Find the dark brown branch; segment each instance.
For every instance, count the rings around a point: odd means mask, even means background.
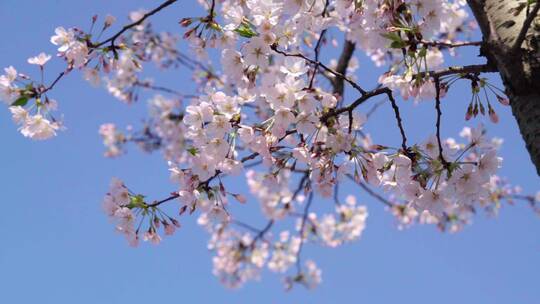
[[[212,0],[212,1],[210,9],[210,14],[209,12],[210,18],[212,18],[214,17],[215,5],[216,4],[215,0]]]
[[[219,177],[222,172],[221,170],[216,170],[214,175],[210,177],[206,180],[199,183],[199,187],[200,187],[206,190],[210,190],[209,186],[210,182]],[[156,207],[175,198],[176,198],[180,195],[177,193],[173,193],[171,196],[163,200],[154,202],[155,203],[149,204],[149,207]],[[241,163],[245,163],[249,160],[255,159],[260,154],[256,152],[244,157],[240,160]],[[280,142],[288,135],[296,133],[296,130],[289,130],[285,136],[281,138],[278,142]],[[279,150],[284,147],[281,146],[277,147],[272,147],[270,151],[273,152]]]
[[[184,94],[175,90],[168,88],[165,87],[152,85],[151,83],[138,81],[133,84],[133,86],[138,86],[146,89],[163,92],[179,96],[179,97],[188,98],[196,98],[199,96],[194,95]]]
[[[293,194],[291,201],[293,201],[300,193],[305,187],[307,180],[308,182],[309,176],[309,171],[305,171],[299,183],[297,188]]]
[[[414,75],[413,78],[418,77],[422,78],[428,75],[434,78],[439,78],[445,76],[459,74],[464,74],[475,73],[473,74],[482,73],[489,73],[498,71],[496,67],[492,65],[488,64],[482,64],[480,65],[473,65],[454,67],[450,67],[443,69],[434,71],[422,72]]]
[[[144,14],[142,18],[130,24],[124,26],[121,30],[111,37],[101,42],[94,45],[93,44],[93,48],[98,48],[108,43],[111,43],[111,45],[114,45],[115,40],[120,37],[123,33],[130,29],[143,23],[146,19],[162,10],[167,7],[178,1],[179,0],[167,0],[159,6],[149,12],[145,14]]]
[[[366,115],[368,119],[376,112],[378,108],[386,102],[386,100],[380,100],[373,105],[369,111],[367,111]]]
[[[320,121],[324,123],[328,121],[330,118],[338,116],[343,113],[350,112],[363,103],[369,99],[375,96],[391,93],[390,89],[386,87],[381,87],[365,93],[350,105],[345,107],[335,109],[325,114],[321,117]]]
[[[251,231],[255,233],[260,233],[261,230],[254,227],[241,221],[240,221],[233,219],[229,221],[231,223],[239,226]]]
[[[46,88],[41,92],[41,94],[46,93],[48,91],[52,90],[57,83],[67,74],[69,70],[68,71],[64,71],[60,73],[54,81]]]
[[[177,193],[170,193],[172,194],[168,197],[162,200],[153,202],[152,204],[148,204],[148,207],[156,207],[164,203],[175,199],[179,197],[179,193],[175,192]]]
[[[540,1],[537,1],[536,4],[533,9],[526,18],[517,38],[516,39],[515,43],[512,48],[512,52],[517,52],[521,47],[522,44],[526,37],[526,35],[533,21],[536,17],[540,9]]]
[[[309,212],[313,199],[313,192],[310,192],[306,205],[305,205],[302,217],[301,225],[299,233],[300,233],[300,243],[299,248],[296,254],[296,265],[298,274],[302,273],[301,272],[301,253],[304,243],[304,232],[306,223],[308,218]]]
[[[473,13],[482,33],[483,38],[483,42],[487,44],[491,41],[498,41],[498,35],[496,30],[490,19],[486,13],[485,14],[486,10],[484,8],[485,4],[485,0],[467,0],[467,4],[468,3]]]
[[[335,71],[343,75],[346,75],[346,71],[355,49],[355,45],[353,42],[346,40],[343,46],[343,50],[342,51],[336,67]],[[344,93],[344,79],[340,77],[335,77],[332,82],[333,86],[333,93],[343,97]]]
[[[404,153],[407,153],[408,149],[407,142],[407,138],[404,129],[401,116],[400,113],[399,108],[393,96],[391,91],[390,90],[386,92],[386,93],[391,103],[399,129],[401,134],[402,140],[402,148]]]
[[[252,242],[252,244],[253,246],[256,242],[258,240],[264,237],[264,236],[272,227],[274,223],[274,219],[270,220],[269,221],[265,227],[261,230],[260,231],[255,237]]]
[[[326,33],[328,31],[325,29],[323,29],[316,44],[314,49],[315,57],[315,62],[317,62],[314,67],[309,84],[309,87],[310,91],[313,87],[314,80],[316,75],[317,75],[320,63],[319,62],[320,49]],[[323,17],[325,17],[329,3],[329,0],[327,0],[324,7],[323,11],[321,15]]]
[[[435,80],[436,97],[435,100],[436,101],[435,105],[437,113],[436,128],[436,135],[438,146],[439,152],[439,156],[440,160],[443,165],[443,167],[447,168],[448,164],[443,154],[443,148],[441,140],[440,132],[441,124],[441,119],[442,113],[440,103],[441,105],[440,96],[440,81],[438,77]]]
[[[149,17],[155,14],[163,9],[168,6],[174,3],[179,0],[168,0],[156,8],[151,11],[147,13],[139,20],[125,26],[118,32],[116,34],[100,43],[94,44],[90,43],[89,50],[89,54],[94,50],[110,42],[114,46],[114,41],[126,31],[129,29],[134,27],[140,24]],[[43,90],[40,94],[45,93],[53,89],[56,84],[66,75],[67,75],[70,70],[71,69],[61,72],[53,82],[53,83]],[[113,51],[115,51],[114,47]],[[89,63],[87,62],[85,65]]]
[[[468,46],[480,46],[482,45],[482,41],[476,41],[460,42],[450,43],[439,41],[423,41],[425,40],[421,41],[422,44],[428,46],[442,47],[447,48],[454,48]]]
[[[272,46],[271,44],[271,49],[276,52],[287,57],[294,57],[301,58],[310,63],[314,65],[318,65],[323,68],[323,69],[329,73],[334,75],[334,76],[342,78],[344,81],[348,82],[351,86],[357,90],[362,94],[366,94],[367,92],[363,89],[355,82],[350,79],[343,74],[336,71],[330,68],[324,64],[320,62],[311,59],[300,53],[287,53],[277,48],[277,44],[273,44]]]
[[[361,181],[357,181],[352,175],[348,174],[346,176],[352,181],[358,185],[371,196],[387,206],[392,207],[395,205],[388,200],[374,191],[362,182]]]

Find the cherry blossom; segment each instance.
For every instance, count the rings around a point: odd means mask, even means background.
[[[28,63],[31,64],[42,66],[46,64],[51,58],[51,56],[46,54],[42,52],[38,56],[32,57],[28,59]]]
[[[322,283],[322,272],[313,260],[304,259],[310,245],[336,247],[358,240],[367,232],[368,214],[364,193],[383,204],[399,230],[418,224],[435,226],[442,231],[459,232],[472,222],[478,212],[496,215],[505,203],[526,202],[540,215],[540,192],[530,196],[497,174],[504,162],[499,152],[503,139],[489,137],[484,121],[500,122],[498,113],[511,103],[500,89],[483,76],[478,66],[448,67],[448,59],[458,53],[461,46],[479,46],[482,42],[462,41],[471,37],[470,19],[463,1],[434,0],[396,1],[379,0],[351,1],[246,0],[198,1],[202,8],[201,16],[180,16],[176,32],[159,32],[150,21],[161,11],[180,1],[169,0],[154,9],[129,12],[129,23],[114,33],[111,28],[118,20],[110,15],[92,18],[90,31],[58,26],[50,40],[64,64],[63,71],[46,84],[43,79],[50,56],[44,53],[28,59],[28,64],[41,66],[37,80],[8,66],[0,77],[0,99],[6,103],[22,135],[35,140],[50,139],[64,127],[56,115],[58,104],[52,97],[64,78],[77,71],[94,87],[101,87],[127,106],[139,102],[148,102],[148,117],[135,126],[103,123],[97,133],[102,138],[106,157],[120,157],[134,145],[147,152],[161,151],[172,180],[171,192],[158,201],[133,191],[117,178],[113,179],[103,200],[103,210],[131,246],[138,246],[140,240],[157,245],[181,230],[180,220],[192,216],[209,235],[208,249],[212,252],[213,273],[223,284],[234,289],[259,278],[265,269],[283,275],[286,289],[299,284],[311,289]],[[463,129],[456,138],[441,136],[441,124],[446,122],[440,105],[458,82],[471,86],[470,102],[451,104],[464,109]],[[420,121],[428,130],[418,142],[411,142],[402,108],[420,104],[433,107],[436,123]],[[386,138],[372,137],[371,116],[381,105],[393,111],[384,124],[399,131],[400,140],[389,144]],[[175,70],[191,76],[193,91],[188,94],[160,84],[159,77],[151,77],[156,67],[160,70]],[[370,62],[360,64],[355,49],[385,70],[371,85],[360,83]],[[246,204],[260,209],[266,225],[242,221],[236,209]],[[343,48],[336,59],[322,51],[342,44]],[[465,125],[465,121],[476,117],[481,121]]]

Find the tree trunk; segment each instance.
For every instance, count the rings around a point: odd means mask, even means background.
[[[495,65],[499,71],[509,98],[513,114],[517,121],[521,133],[532,161],[536,167],[538,175],[540,175],[540,15],[538,11],[540,3],[533,3],[527,8],[527,0],[467,0],[478,22],[483,35],[483,44],[480,54],[488,58],[488,63]]]

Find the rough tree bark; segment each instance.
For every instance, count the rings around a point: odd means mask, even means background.
[[[509,98],[512,111],[518,123],[521,134],[525,142],[532,161],[536,167],[538,175],[540,175],[540,15],[538,11],[540,7],[540,1],[528,5],[526,0],[467,0],[478,22],[483,35],[483,45],[481,49],[481,55],[487,57],[489,63],[497,67],[499,71]]]

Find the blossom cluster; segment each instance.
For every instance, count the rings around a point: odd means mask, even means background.
[[[62,128],[62,123],[58,121],[52,116],[52,112],[57,109],[57,102],[53,99],[49,99],[45,94],[42,99],[42,92],[46,90],[45,86],[34,87],[34,84],[27,75],[18,73],[14,67],[10,66],[4,70],[5,74],[0,76],[0,98],[10,105],[9,109],[12,114],[13,121],[20,126],[19,130],[23,136],[38,140],[43,140],[48,139],[56,135],[56,131]],[[38,65],[43,71],[43,66],[51,57],[43,53],[39,55],[28,59],[29,64]],[[25,88],[19,88],[18,82],[24,84]],[[29,103],[29,99],[34,99],[34,104]]]
[[[499,139],[494,139],[490,142],[485,137],[485,130],[481,124],[478,128],[464,128],[460,135],[468,141],[461,145],[451,138],[444,141],[442,157],[435,136],[428,138],[422,145],[413,148],[414,157],[412,159],[404,155],[395,155],[375,154],[372,160],[367,166],[367,181],[374,185],[383,187],[387,191],[393,194],[394,198],[407,202],[407,206],[396,207],[401,210],[396,215],[403,218],[405,225],[424,212],[428,213],[423,216],[425,221],[438,224],[443,227],[450,226],[451,231],[459,230],[469,219],[478,207],[493,208],[495,203],[493,193],[501,188],[494,186],[494,181],[499,177],[495,175],[502,162],[502,158],[497,156],[497,148],[501,143]],[[416,211],[408,210],[412,208]]]
[[[307,222],[310,226],[310,231],[320,238],[324,245],[331,247],[336,247],[346,242],[350,242],[359,238],[365,228],[368,214],[366,206],[356,206],[356,198],[351,195],[346,197],[346,204],[341,204],[337,205],[335,214],[326,214],[319,220],[316,213],[310,213],[308,216],[309,221]],[[301,221],[299,221],[297,225],[301,225]]]
[[[184,36],[198,60],[192,63],[199,94],[181,101],[157,95],[150,100],[151,122],[137,135],[126,136],[147,150],[162,149],[178,188],[173,197],[180,201],[180,214],[199,212],[198,221],[211,235],[209,249],[215,252],[213,273],[228,287],[238,287],[247,281],[257,279],[265,266],[273,272],[286,273],[296,267],[296,273],[286,277],[286,286],[299,283],[312,288],[320,281],[321,272],[311,260],[302,267],[300,253],[304,243],[311,242],[333,247],[358,239],[364,231],[368,214],[365,206],[357,206],[355,196],[348,195],[343,205],[337,195],[337,186],[349,178],[358,183],[381,188],[390,199],[385,202],[402,228],[417,222],[436,225],[443,230],[458,231],[469,222],[477,207],[492,212],[499,208],[501,199],[509,199],[518,192],[508,191],[495,174],[502,161],[495,152],[501,142],[486,140],[483,126],[472,129],[466,127],[462,133],[467,142],[459,145],[453,138],[442,140],[432,135],[424,143],[398,149],[375,144],[363,128],[369,116],[353,109],[339,112],[343,97],[325,88],[316,71],[332,81],[338,81],[337,60],[332,60],[330,70],[318,67],[298,51],[308,52],[331,26],[341,29],[379,64],[393,60],[390,72],[382,75],[379,81],[391,90],[399,92],[403,99],[430,100],[444,98],[451,80],[444,81],[438,92],[428,72],[444,65],[443,51],[424,41],[444,36],[449,40],[456,38],[467,16],[462,2],[418,1],[410,4],[399,1],[365,1],[360,4],[353,1],[315,1],[310,5],[303,1],[254,1],[224,1],[220,3],[222,20],[217,18],[214,6],[205,7],[211,12],[207,17],[183,19],[180,24],[187,29]],[[230,198],[245,204],[245,195],[231,192],[223,178],[243,172],[253,198],[257,200],[271,227],[292,218],[296,221],[295,231],[283,230],[275,241],[269,229],[259,230],[239,221],[229,212]],[[335,212],[320,215],[309,210],[313,194],[335,199]],[[109,150],[120,151],[126,140],[108,125],[104,125],[104,141]],[[128,77],[115,86],[121,92],[141,81],[134,75],[142,70],[139,66],[118,69]],[[220,55],[221,73],[206,67],[212,60],[210,49],[217,49]],[[133,30],[133,36],[156,37],[147,24]],[[357,67],[354,57],[346,66],[346,73],[354,73]],[[149,54],[136,47],[131,54],[122,51],[120,57],[140,52],[139,59]],[[400,48],[409,48],[406,59],[399,61]],[[476,78],[480,86],[490,86]]]
[[[442,230],[460,231],[480,208],[494,215],[501,206],[501,201],[526,200],[538,213],[540,196],[527,196],[496,174],[502,160],[496,152],[503,140],[487,138],[485,127],[464,128],[460,135],[465,142],[440,137],[439,120],[431,137],[419,144],[408,143],[399,110],[403,100],[412,99],[433,102],[438,106],[455,81],[463,79],[471,82],[472,97],[465,119],[487,112],[492,122],[498,122],[498,117],[489,100],[480,100],[481,89],[494,95],[501,104],[508,105],[508,101],[498,89],[475,73],[450,73],[448,77],[440,77],[433,71],[443,67],[447,48],[464,36],[468,17],[462,0],[363,0],[213,0],[200,2],[204,11],[202,17],[189,17],[179,20],[191,52],[188,56],[179,49],[179,33],[157,32],[148,19],[159,11],[135,11],[129,14],[129,24],[105,40],[98,39],[115,24],[115,17],[106,16],[99,32],[94,33],[98,18],[92,18],[92,27],[87,33],[77,28],[58,27],[51,38],[66,69],[49,85],[36,81],[10,67],[0,77],[0,98],[7,103],[23,135],[35,139],[48,139],[63,125],[50,114],[56,109],[56,102],[46,96],[62,78],[73,70],[82,70],[83,78],[95,87],[104,86],[111,95],[128,104],[136,102],[142,91],[157,91],[149,100],[149,117],[139,130],[129,126],[124,132],[114,123],[103,124],[98,131],[106,148],[105,157],[116,157],[125,153],[130,142],[149,152],[161,150],[176,188],[167,198],[152,201],[129,190],[122,181],[114,178],[103,202],[104,210],[131,245],[137,246],[140,239],[157,244],[181,226],[177,217],[168,215],[162,206],[172,201],[179,217],[189,214],[198,215],[197,223],[210,234],[209,248],[213,253],[213,272],[226,286],[237,287],[260,276],[264,268],[284,275],[287,289],[298,283],[312,289],[321,282],[321,271],[313,260],[302,260],[304,245],[311,244],[336,247],[359,239],[365,231],[368,214],[366,206],[357,204],[354,193],[341,194],[338,190],[344,184],[364,191],[386,205],[402,229],[415,223],[434,224]],[[397,148],[381,144],[382,139],[373,140],[366,125],[371,114],[356,108],[377,95],[392,108],[402,137],[401,146]],[[163,69],[184,69],[191,72],[195,93],[188,95],[156,84],[155,80],[145,77],[147,63]],[[359,61],[352,53],[356,47],[365,52],[376,65],[389,67],[378,79],[379,86],[369,92],[356,83]],[[237,219],[233,202],[244,203],[257,202],[268,224],[261,230]],[[341,32],[347,42],[343,54],[325,64],[319,57],[322,48],[328,44],[337,45],[336,35]],[[27,61],[39,67],[42,74],[50,56],[43,53]],[[245,179],[247,193],[238,193],[230,176],[237,181]],[[356,89],[355,102],[344,94],[344,84]],[[177,1],[168,0],[162,9]]]
[[[165,235],[172,235],[180,225],[179,221],[169,216],[159,208],[156,202],[150,204],[145,201],[144,196],[132,194],[122,181],[114,177],[110,184],[109,192],[106,194],[102,205],[105,212],[112,220],[116,222],[116,230],[125,236],[131,246],[137,247],[139,243],[141,230],[144,219],[148,219],[150,223],[144,232],[142,239],[158,245],[161,241],[161,237],[158,232],[158,229],[163,228]]]

